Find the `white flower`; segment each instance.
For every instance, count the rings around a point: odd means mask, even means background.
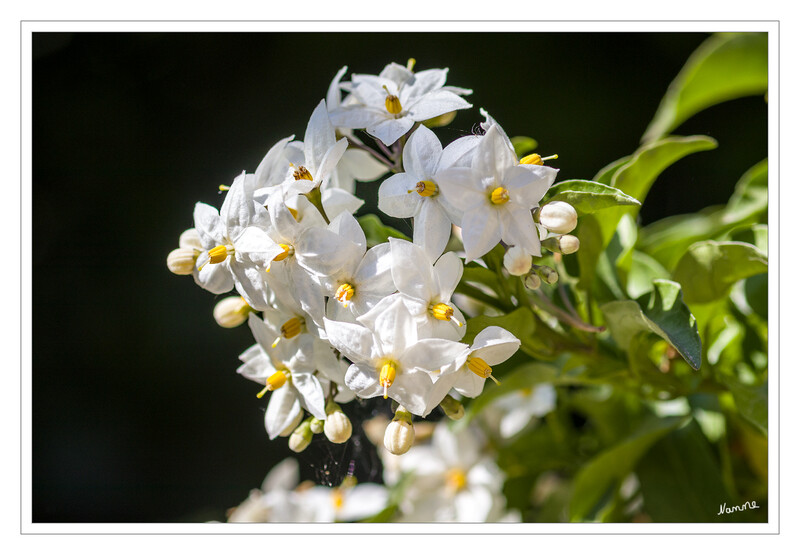
[[[509,273],[514,276],[522,276],[528,273],[532,267],[532,259],[530,254],[518,246],[508,247],[505,253],[503,259],[504,266]]]
[[[228,522],[236,523],[253,522],[304,522],[312,519],[312,514],[299,493],[293,491],[299,481],[299,469],[297,460],[288,458],[274,466],[267,475],[260,489],[255,489],[250,492],[249,498],[232,510],[228,517]]]
[[[451,301],[451,297],[463,274],[463,266],[458,256],[453,252],[444,253],[433,266],[421,247],[407,241],[390,238],[392,258],[392,278],[408,309],[418,320],[421,335],[457,340],[463,337],[466,330],[464,326],[465,319],[462,313]]]
[[[254,201],[244,173],[234,180],[219,212],[207,204],[197,203],[194,213],[195,224],[202,250],[197,259],[197,270],[194,280],[202,287],[216,294],[227,292],[235,285],[237,290],[253,308],[259,309],[264,305],[267,293],[262,274],[271,259],[283,251],[270,237],[267,232],[270,220],[264,208]]]
[[[389,499],[388,490],[383,486],[371,483],[355,484],[353,478],[346,478],[341,486],[332,488],[324,486],[316,486],[307,490],[302,493],[303,501],[312,513],[313,522],[355,522],[376,515],[387,507]]]
[[[477,334],[471,347],[460,354],[453,365],[443,370],[439,376],[431,393],[431,399],[442,398],[448,393],[451,388],[464,396],[472,398],[476,397],[482,392],[486,378],[492,378],[492,366],[502,363],[513,355],[519,349],[520,341],[512,333],[498,326],[489,326]],[[427,410],[431,410],[436,406],[429,406]]]
[[[515,154],[499,126],[492,125],[478,145],[470,168],[451,168],[439,173],[438,183],[447,200],[463,213],[461,224],[467,262],[485,254],[503,239],[506,244],[520,246],[533,256],[541,256],[539,239],[531,213],[555,179],[557,170],[546,166],[518,164]]]
[[[382,300],[396,291],[391,272],[392,262],[391,251],[389,243],[379,244],[367,250],[367,242],[363,231],[354,218],[348,214],[342,214],[330,226],[337,234],[353,243],[356,247],[340,269],[320,278],[329,296],[327,307],[327,317],[333,320],[354,322],[357,317],[362,315]]]
[[[320,420],[325,420],[325,394],[319,381],[313,373],[315,369],[313,363],[313,338],[309,336],[300,337],[294,342],[281,341],[272,347],[277,337],[262,320],[251,313],[248,322],[256,340],[257,344],[245,351],[240,357],[244,364],[236,371],[245,377],[266,386],[259,395],[272,391],[265,416],[265,426],[270,439],[274,439],[296,420],[298,413],[304,409]]]
[[[437,172],[447,168],[442,164],[443,152],[441,144],[435,134],[424,126],[420,126],[410,137],[403,151],[403,165],[405,172],[392,175],[380,185],[378,205],[379,209],[388,215],[399,218],[414,217],[413,242],[423,247],[433,261],[444,252],[450,235],[451,223],[460,223],[460,214],[440,193],[437,183]],[[458,157],[457,153],[451,150],[448,160]],[[460,143],[461,146],[468,147],[468,143]]]
[[[561,201],[553,201],[543,206],[540,211],[539,216],[539,222],[548,230],[560,235],[568,233],[575,229],[578,217],[575,208],[568,203]]]
[[[394,399],[414,414],[425,416],[428,396],[432,383],[429,372],[439,370],[453,361],[458,354],[464,350],[465,345],[444,339],[418,339],[416,322],[399,297],[394,297],[392,302],[383,306],[378,305],[365,316],[371,324],[369,329],[361,325],[325,319],[326,330],[330,343],[352,362],[345,376],[345,384],[361,398],[370,398],[382,395]],[[374,316],[373,313],[380,306],[380,313]]]
[[[335,168],[347,148],[347,139],[343,138],[337,141],[334,128],[329,119],[325,101],[323,99],[314,110],[308,123],[303,142],[303,160],[300,165],[294,164],[290,166],[288,174],[281,188],[284,196],[290,193],[303,194],[323,185],[333,173]]]
[[[517,390],[502,396],[492,402],[481,413],[481,417],[489,422],[490,426],[498,430],[499,434],[502,438],[510,438],[525,429],[532,420],[543,416],[555,409],[556,401],[556,390],[551,384],[541,384],[535,387]]]
[[[352,78],[352,95],[359,103],[343,105],[331,112],[331,120],[336,127],[364,129],[371,135],[376,137],[388,146],[395,142],[416,123],[453,111],[472,107],[469,103],[460,98],[459,94],[467,94],[471,92],[464,89],[444,88],[448,69],[433,69],[420,72],[416,74],[397,64],[390,64],[377,76],[373,75],[355,74]]]
[[[479,429],[470,426],[457,434],[450,431],[445,420],[435,427],[431,445],[415,446],[395,462],[384,466],[391,469],[389,474],[384,476],[387,484],[395,483],[398,474],[412,473],[401,507],[402,515],[399,520],[409,522],[479,522],[496,521],[502,518],[505,503],[502,491],[504,476],[491,457],[483,452],[484,441]]]

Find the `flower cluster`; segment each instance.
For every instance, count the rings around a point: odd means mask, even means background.
[[[259,384],[258,398],[270,393],[264,421],[269,437],[288,436],[290,449],[302,452],[317,433],[334,443],[347,442],[353,425],[340,407],[356,398],[392,398],[395,415],[385,432],[384,444],[394,455],[409,451],[414,441],[413,417],[424,418],[439,406],[453,419],[464,413],[454,395],[474,398],[481,393],[493,367],[509,359],[522,344],[514,334],[498,326],[488,326],[464,339],[470,324],[452,298],[463,279],[465,264],[485,266],[481,258],[501,245],[505,270],[530,288],[553,282],[555,270],[532,263],[545,249],[566,254],[577,250],[577,239],[566,234],[575,228],[577,213],[568,203],[556,202],[539,206],[558,173],[537,153],[519,158],[505,130],[484,110],[480,133],[462,137],[444,147],[430,127],[451,121],[456,111],[472,107],[464,98],[472,91],[446,85],[447,69],[413,70],[413,59],[407,66],[391,63],[378,75],[353,74],[350,81],[342,81],[348,68],[342,68],[311,115],[302,142],[287,136],[272,147],[253,173],[243,172],[220,190],[226,194],[220,210],[199,202],[194,209],[194,227],[181,234],[179,248],[168,254],[167,265],[176,274],[192,275],[197,284],[216,295],[235,290],[238,295],[220,300],[213,315],[223,328],[248,323],[256,342],[240,356],[239,374]],[[355,196],[355,183],[379,180],[378,209],[389,217],[414,219],[412,238],[368,236],[354,215],[364,202]]]

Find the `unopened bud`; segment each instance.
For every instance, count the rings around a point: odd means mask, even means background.
[[[292,433],[289,438],[288,445],[291,450],[298,453],[304,451],[311,442],[313,434],[310,427],[310,420],[306,420],[299,425]]]
[[[530,272],[523,278],[523,282],[526,288],[533,290],[538,289],[541,285],[541,280],[539,276],[534,272]]]
[[[571,254],[579,250],[580,242],[578,238],[572,235],[563,235],[561,236],[548,238],[542,241],[542,246],[554,252],[565,254]]]
[[[460,420],[465,414],[464,408],[462,403],[449,395],[446,395],[444,399],[441,401],[440,406],[443,410],[448,418],[452,420]]]
[[[191,248],[179,248],[169,252],[167,259],[167,265],[169,270],[176,275],[189,275],[193,273],[198,255],[198,251]]]
[[[324,423],[324,432],[327,438],[333,443],[339,444],[348,441],[352,434],[352,425],[348,417],[340,410],[335,410],[329,413]]]
[[[542,207],[539,212],[539,222],[546,228],[556,234],[565,234],[570,232],[576,227],[578,215],[573,206],[568,203],[561,201],[553,201]]]
[[[182,248],[191,248],[199,250],[202,250],[202,244],[200,240],[199,234],[195,228],[191,228],[186,230],[180,235],[179,242],[179,246]]]
[[[519,246],[512,246],[506,250],[503,260],[504,266],[511,275],[518,276],[524,275],[530,271],[532,263],[531,255],[526,252]]]
[[[301,410],[297,415],[295,419],[278,435],[281,437],[287,437],[300,425],[303,420],[304,413]]]
[[[399,406],[391,423],[387,426],[384,437],[384,447],[391,453],[395,455],[401,455],[407,452],[414,443],[415,435],[411,414],[402,407]]]
[[[558,272],[554,269],[548,266],[541,265],[536,265],[532,268],[540,278],[544,282],[549,285],[553,285],[558,281],[559,277]]]
[[[323,432],[325,421],[317,418],[313,418],[310,422],[310,428],[313,434],[319,434]]]
[[[220,300],[216,305],[213,311],[214,318],[218,325],[224,328],[234,328],[244,323],[248,319],[248,315],[253,310],[241,296],[232,296]]]

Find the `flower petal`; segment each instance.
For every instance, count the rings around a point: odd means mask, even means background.
[[[465,247],[466,257],[465,263],[483,256],[498,244],[502,236],[502,231],[499,216],[499,211],[491,208],[479,207],[473,210],[465,212],[462,222],[462,239]]]
[[[366,132],[382,141],[387,146],[391,146],[414,125],[415,120],[410,117],[406,116],[405,117],[397,118],[392,117],[366,127]]]
[[[315,169],[319,172],[323,159],[336,142],[335,134],[335,130],[329,118],[325,100],[321,100],[314,110],[309,120],[305,133],[303,144],[304,144],[305,162],[306,166]],[[317,175],[313,175],[314,179],[321,179]]]
[[[479,175],[470,168],[449,168],[436,174],[436,181],[442,193],[449,203],[459,211],[466,212],[484,206],[487,202],[486,195],[480,182]]]
[[[398,173],[390,177],[381,183],[378,193],[378,208],[387,215],[398,218],[408,218],[416,215],[420,207],[423,198],[415,192],[416,180],[409,173]]]
[[[423,247],[429,259],[434,260],[441,256],[448,243],[452,226],[449,218],[442,208],[437,200],[428,198],[422,200],[421,207],[414,219],[413,242]]]
[[[329,343],[338,350],[352,362],[357,363],[370,363],[374,358],[375,351],[374,346],[375,339],[371,331],[361,325],[330,320],[325,318],[324,323]]]
[[[317,418],[323,420],[326,418],[325,407],[325,396],[321,385],[318,379],[313,374],[304,372],[294,372],[291,377],[291,385],[296,388],[300,396],[301,406]]]
[[[442,146],[439,140],[436,136],[433,131],[424,126],[420,126],[417,130],[412,133],[405,146],[403,152],[403,166],[406,172],[411,175],[417,181],[429,179],[433,176],[442,153]]]
[[[449,91],[439,90],[426,94],[407,107],[409,117],[416,121],[423,121],[455,110],[471,108],[472,105],[459,96]]]
[[[282,431],[294,421],[302,410],[298,397],[292,387],[286,385],[270,393],[271,394],[265,415],[265,425],[269,438],[273,439],[279,435]]]

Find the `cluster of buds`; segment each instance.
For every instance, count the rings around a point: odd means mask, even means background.
[[[194,227],[181,234],[178,248],[167,256],[168,269],[179,275],[192,275],[196,283],[213,294],[237,293],[218,302],[213,315],[223,328],[248,322],[256,343],[243,353],[238,373],[260,385],[259,399],[269,393],[264,425],[270,438],[289,436],[290,449],[302,452],[318,434],[337,444],[348,441],[354,427],[340,407],[356,398],[389,397],[400,406],[385,432],[385,447],[397,455],[408,450],[414,442],[413,416],[424,418],[439,406],[450,418],[458,418],[464,409],[450,394],[473,398],[482,392],[486,379],[494,379],[491,368],[513,356],[521,342],[509,331],[495,325],[482,329],[469,344],[462,342],[469,324],[452,299],[467,262],[479,259],[499,244],[506,246],[505,266],[510,275],[553,284],[558,277],[554,270],[532,263],[545,249],[566,254],[577,250],[576,238],[566,234],[576,226],[576,210],[561,201],[538,206],[558,174],[539,154],[518,158],[504,129],[483,110],[482,133],[461,137],[444,147],[429,126],[472,106],[462,98],[472,91],[446,85],[447,69],[431,69],[415,73],[413,60],[406,66],[391,63],[378,75],[354,74],[347,83],[342,80],[348,68],[341,68],[311,116],[302,142],[287,136],[272,147],[253,173],[243,172],[219,191],[226,193],[220,210],[199,202],[194,209]],[[413,240],[397,238],[371,245],[354,214],[364,202],[354,195],[356,181],[374,181],[391,172],[378,188],[378,208],[390,217],[413,218]],[[454,228],[462,241],[453,249],[450,239]]]

